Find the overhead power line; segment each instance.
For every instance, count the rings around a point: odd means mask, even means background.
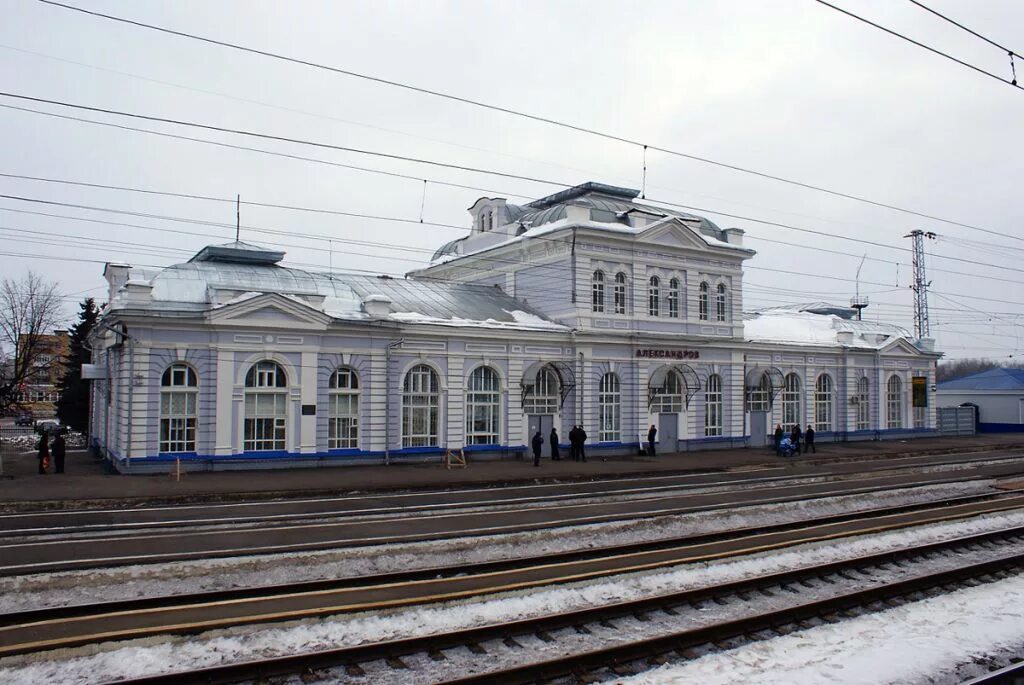
[[[91,10],[52,0],[37,0],[47,5],[133,26],[278,60],[364,80],[421,94],[444,99],[578,132],[626,144],[646,150],[654,151],[806,189],[911,215],[956,225],[962,225],[957,222],[863,197],[708,158],[580,125],[444,92],[285,55],[126,18]]]
[[[1021,53],[1014,51],[971,29],[959,22],[951,18],[916,0],[908,0],[913,4],[957,27],[971,34],[997,48],[1007,53],[1012,57],[1019,57]]]
[[[816,0],[816,2],[852,18],[876,28],[887,33],[974,71],[1004,83],[1020,90],[1024,90],[1022,86],[1016,83],[1016,80],[1009,80],[953,56],[909,37],[828,2],[824,0]],[[39,0],[44,3],[50,0]]]

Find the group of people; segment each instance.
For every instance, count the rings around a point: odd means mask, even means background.
[[[569,432],[570,458],[575,461],[587,461],[585,455],[584,444],[587,438],[587,434],[581,425],[574,425]],[[536,430],[531,442],[534,459],[534,466],[539,468],[542,451],[542,447],[545,442],[540,430]],[[553,427],[549,436],[551,457],[552,461],[560,461],[558,430]]]
[[[777,424],[774,434],[774,445],[777,456],[799,455],[801,451],[801,439],[804,445],[804,452],[816,453],[815,440],[815,432],[812,425],[808,424],[806,432],[802,432],[799,424],[794,424],[788,436],[786,434],[781,424]]]
[[[51,454],[53,458],[54,473],[59,474],[64,473],[66,450],[66,444],[64,436],[58,433],[54,438],[51,446],[49,439],[49,434],[44,432],[41,437],[37,447],[38,473],[44,475],[48,473]]]

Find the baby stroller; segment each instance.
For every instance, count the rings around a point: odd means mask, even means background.
[[[796,453],[796,447],[789,436],[782,438],[779,447],[779,452],[781,457],[793,457]]]

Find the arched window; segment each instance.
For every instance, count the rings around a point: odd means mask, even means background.
[[[716,317],[717,321],[722,322],[726,321],[726,286],[723,284],[718,284],[716,291]]]
[[[771,404],[772,390],[770,380],[767,373],[762,373],[757,386],[749,390],[748,395],[748,411],[755,412],[766,412],[771,410]]]
[[[699,301],[698,305],[699,313],[699,320],[705,321],[709,319],[709,286],[707,282],[701,282],[699,288]]]
[[[287,396],[287,383],[285,371],[276,363],[271,361],[262,361],[252,365],[245,378],[245,394],[243,451],[269,451],[286,449]]]
[[[605,312],[605,277],[603,271],[597,270],[593,273],[592,282],[592,311],[597,312]]]
[[[863,377],[858,380],[857,392],[856,430],[868,430],[870,426],[870,383],[867,377]]]
[[[500,382],[496,370],[486,366],[477,367],[469,376],[466,396],[466,445],[499,444],[500,440],[499,428],[500,424]]]
[[[414,367],[407,372],[403,384],[402,421],[402,447],[422,447],[439,446],[440,388],[438,376],[430,366],[421,364]]]
[[[817,378],[815,385],[814,404],[815,409],[814,416],[815,431],[829,432],[833,430],[833,383],[831,377],[825,373]]]
[[[621,441],[621,393],[619,377],[614,373],[606,373],[601,379],[599,390],[599,438],[600,442]]]
[[[660,279],[656,276],[652,276],[649,281],[648,298],[648,314],[651,316],[659,316],[660,310]]]
[[[902,380],[897,376],[891,376],[887,383],[887,422],[886,427],[890,429],[898,429],[903,427],[903,403]]]
[[[614,314],[626,314],[626,277],[624,273],[620,272],[616,274],[614,288]]]
[[[185,364],[177,363],[171,365],[164,371],[161,381],[159,431],[159,453],[187,452],[196,452],[197,405],[198,389],[197,376],[193,369]]]
[[[785,376],[782,394],[782,421],[787,431],[795,424],[801,424],[801,407],[802,403],[801,396],[801,385],[799,377],[794,373],[790,373]]]
[[[329,382],[329,392],[328,447],[332,449],[352,449],[358,447],[359,405],[360,391],[358,376],[352,368],[340,367],[332,375]]]
[[[670,370],[666,375],[664,383],[661,388],[658,388],[651,406],[651,412],[656,413],[677,413],[683,411],[684,395],[684,383],[680,374],[674,370]]]
[[[718,374],[713,374],[708,377],[706,389],[705,404],[705,436],[711,437],[723,435],[723,408],[722,379]]]
[[[534,392],[526,396],[524,404],[524,413],[531,414],[556,414],[560,404],[560,381],[558,376],[550,366],[546,366],[539,371],[535,379]]]
[[[680,283],[678,278],[672,278],[669,283],[669,289],[667,297],[668,316],[671,318],[679,318],[680,314]]]

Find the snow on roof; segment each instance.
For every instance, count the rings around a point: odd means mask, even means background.
[[[744,336],[750,342],[783,343],[802,345],[842,346],[871,349],[879,349],[899,338],[911,341],[913,335],[906,329],[896,325],[877,322],[851,320],[832,314],[819,314],[784,306],[744,314]]]
[[[968,375],[963,377],[940,382],[937,387],[939,391],[950,390],[970,390],[993,391],[1005,390],[1012,391],[1024,391],[1024,369],[1006,368],[994,368]]]

